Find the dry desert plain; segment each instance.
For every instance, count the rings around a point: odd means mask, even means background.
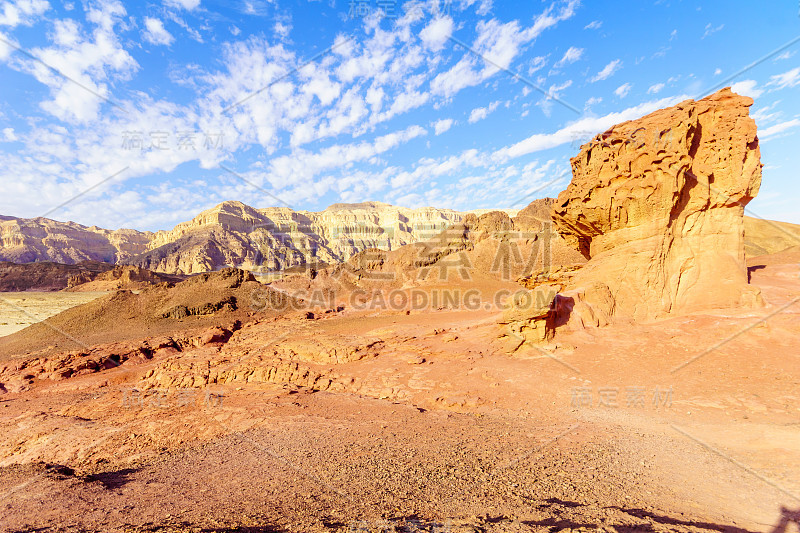
[[[2,531],[251,531],[609,531],[774,532],[798,530],[800,500],[800,247],[771,246],[786,239],[785,227],[764,220],[747,238],[742,215],[762,179],[755,124],[746,114],[751,101],[725,90],[706,99],[683,104],[613,128],[583,147],[573,162],[573,181],[557,200],[537,201],[513,217],[501,211],[468,217],[429,242],[359,253],[346,262],[261,284],[247,271],[230,268],[174,282],[154,281],[130,290],[123,287],[0,339],[0,523]],[[625,132],[641,127],[673,129],[677,146],[631,145]],[[138,266],[125,279],[147,279]],[[745,257],[745,248],[771,251]]]

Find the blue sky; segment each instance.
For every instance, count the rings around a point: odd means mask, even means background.
[[[796,177],[800,116],[800,41],[800,19],[797,2],[713,2],[655,1],[581,2],[577,0],[513,2],[466,0],[403,3],[386,0],[265,1],[177,0],[158,2],[0,0],[0,214],[24,217],[42,216],[110,228],[167,229],[222,201],[239,200],[256,207],[286,204],[296,209],[319,210],[332,203],[377,200],[410,207],[430,205],[458,209],[525,206],[534,198],[556,195],[569,181],[569,159],[585,141],[614,124],[690,98],[702,97],[727,84],[756,99],[751,111],[758,124],[764,167],[762,190],[748,210],[757,216],[800,223],[800,182]]]

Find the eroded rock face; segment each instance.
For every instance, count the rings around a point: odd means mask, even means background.
[[[471,214],[451,210],[431,208],[408,209],[377,202],[366,202],[359,204],[334,204],[322,212],[294,211],[288,208],[255,209],[238,202],[225,202],[168,231],[157,232],[144,254],[133,259],[131,263],[159,272],[190,274],[215,270],[224,265],[232,265],[252,271],[268,271],[285,269],[307,264],[323,265],[343,262],[366,249],[392,250],[404,245],[427,239]]]
[[[747,111],[754,101],[725,89],[699,101],[689,100],[634,121],[619,124],[582,147],[580,153],[572,159],[573,182],[559,196],[551,214],[558,232],[591,261],[573,278],[565,295],[571,290],[591,307],[590,294],[603,294],[603,311],[613,310],[614,315],[643,320],[703,310],[756,305],[761,301],[757,289],[748,286],[745,262],[743,209],[758,192],[761,179],[760,152],[755,123]],[[610,291],[599,290],[597,284],[605,284]]]
[[[145,252],[153,234],[149,232],[140,232],[128,229],[112,230],[101,229],[95,226],[89,227],[71,222],[61,222],[44,218],[26,219],[0,215],[0,260],[18,263],[47,262],[45,261],[67,264],[75,264],[85,261],[103,262],[107,263],[124,262],[137,254]]]
[[[306,264],[322,265],[342,262],[366,249],[394,250],[404,245],[426,240],[467,217],[485,215],[489,210],[463,212],[429,207],[409,209],[378,202],[366,202],[358,204],[335,204],[320,212],[300,211],[279,207],[256,209],[239,202],[229,201],[201,213],[190,221],[179,224],[171,230],[152,233],[125,229],[113,231],[44,219],[24,219],[0,216],[0,260],[21,263],[48,261],[70,264],[86,260],[133,265],[159,273],[185,275],[215,271],[230,265],[252,271],[282,270]],[[507,218],[517,214],[517,210],[509,209],[502,214]]]

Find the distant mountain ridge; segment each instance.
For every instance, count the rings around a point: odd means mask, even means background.
[[[85,261],[95,261],[109,263],[120,263],[136,255],[146,252],[148,244],[152,239],[153,233],[127,229],[107,230],[94,226],[88,227],[72,222],[62,222],[45,218],[26,219],[0,215],[0,261],[8,261],[17,263],[50,262],[65,264],[75,264]]]
[[[49,261],[67,264],[90,261],[133,265],[168,274],[192,274],[217,270],[226,266],[234,266],[253,271],[279,270],[311,262],[332,263],[344,261],[366,248],[392,249],[429,238],[472,213],[481,214],[492,210],[460,211],[434,208],[409,209],[378,202],[366,202],[355,204],[335,204],[320,212],[296,211],[286,208],[257,209],[235,201],[224,202],[169,230],[152,233],[126,229],[114,231],[40,218],[28,219],[0,216],[0,260],[22,263]],[[518,210],[502,210],[513,217]]]
[[[461,223],[469,214],[480,215],[494,210],[488,209],[462,212],[429,207],[414,209],[399,207],[380,202],[345,203],[334,204],[320,212],[300,211],[279,207],[257,209],[236,201],[227,201],[201,213],[189,221],[178,224],[173,229],[155,232],[142,232],[130,229],[111,230],[43,218],[25,219],[0,215],[0,261],[19,263],[50,262],[73,265],[86,261],[133,265],[160,273],[186,275],[219,270],[229,265],[255,272],[281,270],[309,263],[327,264],[344,262],[365,249],[374,248],[390,251],[405,245],[430,239],[451,225]],[[751,256],[778,252],[800,243],[800,225],[745,217],[745,242],[747,254]],[[534,200],[525,210],[499,209],[512,217],[535,212],[540,218],[547,217],[552,199]]]

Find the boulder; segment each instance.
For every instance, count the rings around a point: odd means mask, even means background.
[[[521,290],[511,296],[506,303],[506,307],[498,323],[503,327],[501,338],[506,338],[518,347],[527,342],[536,344],[552,339],[555,330],[559,304],[558,286],[549,284],[543,284],[530,291]]]

